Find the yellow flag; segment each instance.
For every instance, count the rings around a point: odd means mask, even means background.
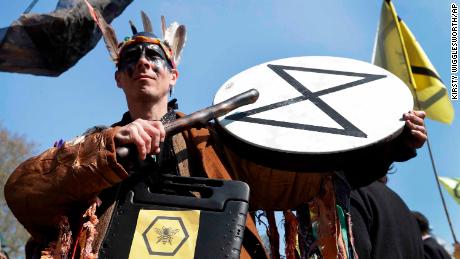
[[[373,63],[391,72],[397,76],[408,85],[415,99],[416,109],[420,109],[424,110],[429,118],[445,123],[452,123],[454,116],[454,110],[452,104],[449,99],[446,88],[440,78],[439,75],[423,50],[405,23],[398,17],[391,1],[387,0],[383,2],[380,20],[375,43],[373,57]]]
[[[438,178],[442,184],[447,190],[451,196],[455,199],[456,202],[460,204],[460,178],[459,178],[439,177]]]

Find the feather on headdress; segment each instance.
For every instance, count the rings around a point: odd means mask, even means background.
[[[91,5],[87,0],[84,0],[93,19],[100,29],[102,33],[106,46],[109,52],[109,54],[113,61],[117,61],[118,59],[118,43],[117,38],[115,32],[111,26],[105,20],[98,10],[94,9]]]
[[[123,49],[125,47],[129,45],[143,42],[147,42],[158,45],[163,49],[174,68],[178,65],[182,51],[186,41],[186,29],[184,25],[180,25],[176,22],[174,22],[167,28],[164,16],[161,17],[162,38],[157,38],[154,33],[152,24],[149,18],[145,12],[141,11],[141,15],[144,29],[144,32],[138,33],[136,28],[130,20],[130,25],[134,35],[125,39],[122,43],[118,43],[114,29],[106,22],[98,10],[94,9],[88,1],[84,0],[93,19],[101,31],[110,56],[115,63],[118,64],[120,53]]]
[[[180,25],[176,22],[173,22],[166,30],[163,37],[165,42],[166,42],[170,45],[172,50],[174,54],[174,58],[176,63],[180,62],[180,56],[186,40],[186,30],[184,25]]]

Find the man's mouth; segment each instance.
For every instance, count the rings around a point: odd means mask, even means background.
[[[157,77],[152,75],[145,74],[141,74],[136,76],[135,75],[134,80],[148,79],[151,79],[156,80]]]

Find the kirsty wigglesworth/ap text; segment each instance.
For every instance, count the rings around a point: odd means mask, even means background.
[[[457,4],[453,3],[451,5],[451,100],[458,100],[458,74],[457,76],[458,68],[458,9]]]

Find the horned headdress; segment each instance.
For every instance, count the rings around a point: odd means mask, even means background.
[[[157,37],[154,33],[152,24],[148,16],[141,10],[141,14],[144,30],[143,32],[138,32],[134,25],[130,20],[130,25],[133,33],[133,37],[126,37],[122,42],[118,42],[114,29],[105,20],[98,10],[94,9],[89,2],[85,0],[92,18],[101,30],[106,46],[113,61],[118,65],[120,54],[124,48],[133,44],[145,42],[155,44],[160,46],[166,55],[166,57],[172,68],[176,68],[180,60],[181,53],[186,40],[186,29],[184,25],[180,25],[176,22],[174,22],[167,27],[164,16],[161,17],[162,38]]]

